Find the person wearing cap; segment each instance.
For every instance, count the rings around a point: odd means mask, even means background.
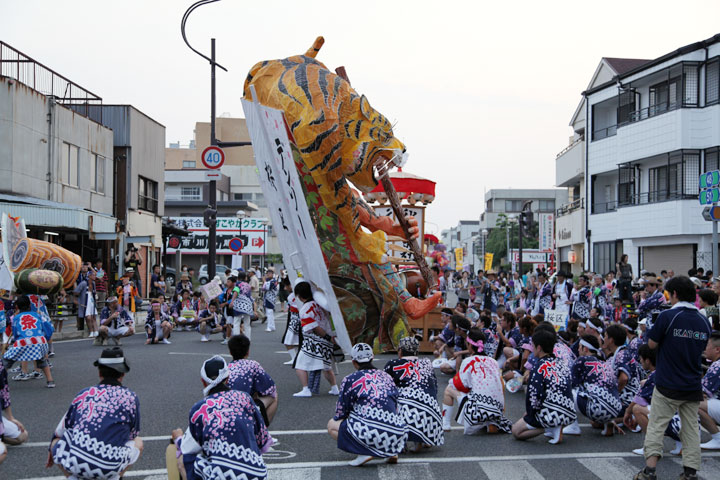
[[[179,429],[173,430],[172,437],[177,449],[177,464],[182,478],[196,478],[206,480],[229,479],[243,479],[252,480],[267,478],[267,469],[262,457],[270,448],[273,442],[258,408],[250,395],[245,392],[231,389],[227,384],[230,372],[224,359],[217,355],[203,362],[200,372],[204,398],[193,405],[189,414],[189,425],[185,432]]]
[[[662,283],[662,281],[656,277],[648,277],[645,282],[645,290],[640,293],[641,300],[636,310],[639,318],[647,318],[650,323],[652,312],[658,310],[658,308],[665,304],[665,298],[659,287]]]
[[[687,277],[679,276],[668,281],[664,287],[670,296],[671,308],[660,313],[648,333],[648,345],[652,348],[657,348],[657,365],[651,411],[644,444],[646,467],[634,477],[640,480],[652,480],[656,478],[656,465],[663,452],[663,433],[677,411],[683,427],[679,432],[682,443],[683,471],[681,478],[696,478],[701,465],[698,411],[700,403],[704,400],[702,386],[702,356],[711,333],[707,320],[701,315],[693,303],[696,296],[694,285]]]
[[[99,346],[105,343],[109,345],[120,345],[120,338],[134,335],[134,323],[132,318],[125,308],[120,305],[117,297],[109,297],[105,306],[101,312],[99,334],[93,345]]]
[[[504,414],[504,397],[503,382],[499,365],[493,358],[487,356],[484,349],[485,335],[479,328],[471,328],[466,339],[472,354],[464,359],[456,374],[445,389],[442,408],[443,429],[448,432],[451,428],[452,413],[454,404],[458,404],[457,422],[463,426],[465,435],[475,435],[484,429],[489,433],[495,433],[499,431],[510,433],[512,425]]]
[[[497,281],[497,272],[494,270],[488,270],[484,279],[482,279],[482,284],[479,291],[479,294],[482,298],[483,309],[490,310],[493,316],[497,316],[496,314],[499,301],[499,284]]]
[[[122,476],[128,468],[137,461],[143,450],[143,440],[139,437],[140,425],[140,411],[138,396],[122,384],[125,374],[131,370],[121,348],[105,348],[99,359],[93,363],[99,369],[100,383],[82,390],[74,397],[69,408],[56,428],[51,442],[46,466],[50,469],[55,463],[65,475],[78,479],[116,479]]]
[[[329,420],[327,428],[331,437],[336,440],[339,449],[358,456],[348,464],[352,466],[361,466],[376,458],[386,458],[389,463],[397,463],[397,457],[404,449],[408,435],[404,418],[400,411],[398,390],[391,376],[381,370],[376,369],[372,362],[374,357],[372,349],[368,344],[358,343],[352,347],[351,358],[356,371],[346,376],[342,383],[334,417]]]
[[[251,395],[260,409],[267,426],[271,423],[277,410],[277,389],[274,381],[261,365],[257,361],[249,359],[250,349],[250,340],[242,334],[231,337],[228,344],[228,348],[233,360],[228,366],[229,372],[228,386],[232,389],[243,391]]]
[[[286,365],[292,365],[299,350],[300,340],[301,324],[299,316],[299,309],[290,279],[286,276],[281,282],[281,289],[289,293],[286,299],[287,303],[288,313],[285,332],[283,336],[283,343],[291,357],[289,361],[283,363]],[[299,277],[296,282],[302,280]]]
[[[274,276],[274,270],[268,267],[262,288],[263,294],[263,304],[266,316],[265,320],[263,322],[267,321],[266,332],[271,332],[276,330],[274,316],[276,303],[278,295],[278,283]]]
[[[294,291],[297,301],[301,305],[299,313],[303,338],[300,351],[295,360],[295,369],[302,386],[302,390],[294,394],[295,397],[311,397],[312,393],[308,385],[308,372],[322,370],[331,387],[329,394],[338,396],[339,392],[334,372],[332,368],[333,362],[334,336],[328,314],[314,299],[311,284],[306,281],[301,281],[296,284]]]
[[[193,291],[193,285],[187,272],[182,272],[180,278],[180,280],[176,287],[176,292],[179,291],[187,290],[191,292]]]
[[[162,312],[162,307],[161,303],[157,301],[153,301],[151,305],[151,310],[148,312],[145,323],[145,330],[147,335],[146,344],[157,344],[162,343],[167,344],[171,344],[169,339],[172,329],[171,321],[169,316]]]
[[[590,335],[583,335],[579,341],[579,356],[571,367],[573,394],[575,401],[576,410],[584,415],[593,422],[604,425],[603,436],[611,436],[614,432],[613,420],[621,415],[624,410],[618,389],[617,378],[610,364],[597,357],[600,347],[597,337]],[[564,427],[563,434],[578,435],[582,434],[577,419],[572,424]]]
[[[9,371],[16,362],[22,362],[22,370],[26,369],[26,362],[35,362],[36,368],[42,370],[46,378],[48,388],[55,388],[55,383],[47,359],[49,348],[45,330],[52,326],[38,313],[32,311],[32,304],[30,298],[25,295],[20,295],[15,302],[15,314],[12,318],[12,324],[11,345],[4,354],[2,360],[5,369]],[[39,378],[43,376],[38,372],[30,372],[22,371],[12,379],[22,381],[34,378]]]
[[[399,397],[400,413],[403,417],[408,428],[408,442],[415,442],[415,453],[424,447],[439,446],[444,444],[444,435],[442,427],[442,414],[437,399],[437,381],[432,364],[428,358],[418,358],[419,342],[415,337],[403,337],[398,344],[398,358],[388,361],[384,368],[385,372],[392,377],[395,384],[399,390]]]

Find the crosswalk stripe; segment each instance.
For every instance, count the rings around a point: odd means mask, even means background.
[[[430,467],[429,463],[421,463],[417,464],[382,465],[378,466],[377,471],[379,480],[412,480],[423,479],[432,480],[435,478]]]
[[[321,476],[321,467],[311,467],[309,468],[305,468],[282,470],[268,470],[268,480],[292,480],[296,479],[313,480],[320,480]]]
[[[544,476],[539,473],[536,469],[532,467],[528,461],[522,460],[516,461],[481,462],[480,466],[490,480],[501,480],[505,479],[522,480],[544,480]]]
[[[708,458],[702,458],[700,470],[697,473],[699,478],[703,480],[715,480],[720,479],[720,463],[716,460]],[[676,457],[672,459],[674,463],[682,467],[682,457]],[[705,457],[704,453],[702,457]]]
[[[621,458],[586,458],[577,460],[601,480],[615,480],[621,478],[632,478],[640,470],[627,461]]]

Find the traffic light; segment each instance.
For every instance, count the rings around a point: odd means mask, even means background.
[[[217,211],[218,210],[210,208],[206,208],[203,213],[203,222],[205,226],[209,228],[212,225],[216,225]]]
[[[530,211],[524,211],[520,213],[520,222],[525,230],[529,230],[533,224],[533,213]]]

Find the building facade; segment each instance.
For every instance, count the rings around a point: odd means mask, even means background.
[[[573,132],[566,147],[557,155],[555,160],[556,186],[567,188],[568,195],[564,202],[556,206],[555,217],[555,247],[556,259],[560,269],[576,275],[588,269],[585,252],[586,230],[586,191],[585,187],[586,133],[586,101],[584,95],[569,122]],[[616,76],[622,74],[649,61],[648,60],[619,58],[602,58],[587,87],[588,90],[611,81]]]
[[[475,271],[482,268],[481,254],[479,247],[481,240],[479,235],[481,230],[479,221],[475,220],[460,220],[456,226],[441,231],[441,241],[447,248],[447,254],[450,261],[449,268],[456,269],[458,266],[454,252],[456,248],[463,248],[463,255],[462,270]]]
[[[644,63],[584,92],[587,128],[586,151],[586,222],[587,226],[586,261],[589,269],[603,273],[613,268],[622,254],[627,254],[636,274],[642,269],[658,273],[662,269],[672,269],[682,274],[692,267],[711,268],[711,224],[703,219],[698,199],[700,173],[719,168],[720,127],[720,34],[709,39],[686,46],[661,57]]]
[[[557,205],[563,204],[567,198],[567,191],[563,189],[491,189],[485,193],[485,210],[480,217],[480,229],[491,229],[496,227],[501,214],[511,217],[518,216],[525,201],[532,201],[531,210],[536,213],[554,213]]]

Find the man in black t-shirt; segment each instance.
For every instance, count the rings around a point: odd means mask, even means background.
[[[706,347],[711,331],[706,319],[694,305],[696,295],[694,285],[688,277],[680,276],[669,279],[664,288],[669,294],[672,308],[661,313],[648,333],[650,348],[657,349],[657,360],[655,376],[656,385],[652,397],[651,408],[644,446],[646,467],[634,477],[640,480],[656,480],[656,465],[663,452],[663,436],[666,428],[675,413],[679,414],[682,426],[680,436],[683,447],[682,454],[684,471],[680,479],[696,479],[701,464],[700,441],[698,421],[699,404],[703,400],[702,385],[702,354]]]

